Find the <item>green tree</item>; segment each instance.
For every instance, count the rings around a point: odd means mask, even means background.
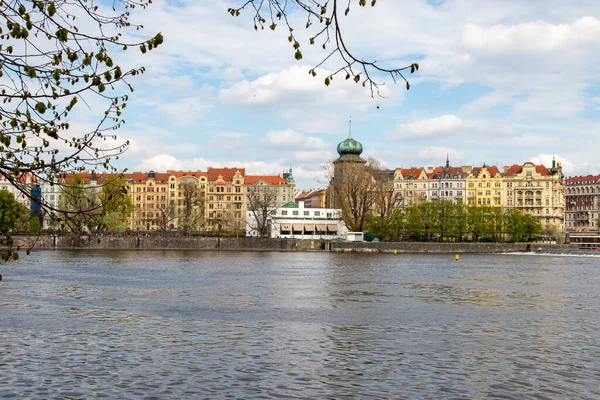
[[[16,200],[13,194],[5,190],[0,190],[0,246],[3,248],[0,251],[0,258],[5,261],[18,259],[18,249],[13,249],[13,240],[10,234],[11,230],[16,228],[21,221],[29,216],[29,210],[24,206],[18,202]]]
[[[450,236],[457,238],[461,241],[468,231],[467,216],[467,210],[465,206],[462,201],[458,201],[458,202],[452,205],[451,213],[451,217],[450,224],[448,228],[448,232]]]
[[[78,233],[86,231],[92,231],[102,224],[102,210],[97,191],[97,188],[86,186],[84,181],[81,177],[74,175],[69,178],[61,186],[61,193],[59,199],[59,208],[60,212],[59,216],[62,228]]]
[[[122,113],[129,99],[128,91],[134,91],[129,79],[145,71],[144,67],[124,69],[115,62],[115,53],[131,48],[143,54],[164,43],[160,33],[141,41],[127,41],[124,34],[137,31],[143,27],[130,20],[132,8],[146,8],[152,0],[118,0],[112,3],[89,1],[10,0],[0,2],[0,78],[2,82],[0,117],[0,175],[26,195],[31,196],[25,181],[19,178],[27,172],[39,183],[61,184],[60,174],[67,172],[79,172],[100,167],[107,170],[112,169],[111,161],[127,149],[128,143],[119,142],[113,131],[124,123]],[[82,103],[103,107],[98,112],[99,117],[93,128],[87,131],[70,129],[70,119]],[[61,212],[46,202],[41,203],[45,216]]]
[[[100,192],[100,203],[101,207],[100,212],[101,224],[101,228],[113,232],[122,231],[125,227],[125,223],[134,210],[134,205],[127,191],[127,182],[121,174],[114,176],[110,176],[102,182]]]
[[[423,234],[425,230],[420,210],[417,205],[413,205],[408,207],[405,211],[406,216],[405,220],[406,224],[406,228],[409,235],[414,241],[420,239]]]
[[[301,44],[298,39],[292,23],[297,18],[291,18],[290,13],[294,10],[305,13],[306,17],[305,27],[310,32],[308,41],[310,45],[320,44],[325,53],[325,57],[308,72],[313,76],[317,76],[318,67],[330,67],[334,72],[324,77],[324,85],[330,85],[335,77],[339,75],[347,80],[351,79],[364,87],[369,86],[372,96],[381,95],[379,90],[383,83],[373,79],[381,77],[382,73],[389,75],[394,83],[399,80],[404,82],[407,90],[411,87],[404,74],[418,72],[419,65],[415,63],[399,68],[386,68],[376,61],[367,60],[362,58],[349,49],[345,41],[340,22],[342,16],[347,16],[351,10],[353,0],[334,0],[321,2],[310,0],[242,0],[240,8],[229,8],[228,12],[233,16],[238,16],[247,8],[253,16],[255,30],[267,28],[275,30],[280,23],[289,34],[287,39],[290,43],[296,60],[301,60],[303,56],[301,49]],[[356,0],[355,4],[363,7],[367,5],[367,0]],[[375,6],[377,0],[370,0],[370,5]]]
[[[528,214],[524,214],[523,216],[524,240],[529,240],[539,236],[542,230],[542,227],[540,223],[537,218],[532,215]]]
[[[40,233],[41,229],[41,225],[39,219],[35,216],[30,219],[29,228],[29,232],[35,234],[36,234]]]
[[[16,201],[14,195],[6,190],[0,190],[0,233],[5,234],[16,227],[20,218],[27,216],[28,212],[26,208]]]

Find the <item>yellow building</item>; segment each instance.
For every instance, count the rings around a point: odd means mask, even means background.
[[[245,200],[246,210],[249,210],[250,200],[249,196],[253,193],[271,193],[266,197],[270,198],[270,202],[273,207],[279,207],[291,201],[295,202],[295,185],[293,177],[291,173],[284,177],[277,175],[246,175],[244,179],[245,186],[244,190],[245,194]]]
[[[235,230],[240,231],[245,229],[245,209],[244,188],[245,168],[209,168],[207,173],[206,194],[205,225],[206,229],[215,231],[220,230],[234,231]]]
[[[403,209],[413,205],[418,205],[428,201],[429,183],[429,178],[424,168],[409,168],[405,169],[399,168],[395,170],[394,177],[394,192],[396,196],[400,196]]]
[[[486,166],[485,164],[481,167],[476,167],[472,168],[466,180],[467,191],[466,200],[468,205],[474,205],[498,207],[503,207],[504,203],[503,198],[504,193],[503,188],[503,178],[500,172],[496,166]]]
[[[538,165],[528,162],[521,166],[515,165],[505,168],[504,178],[505,186],[505,209],[517,209],[522,212],[531,214],[536,217],[540,223],[564,229],[564,180],[560,166],[553,160],[552,168],[548,169],[543,165]]]
[[[134,205],[134,209],[133,216],[131,220],[130,228],[135,231],[148,231],[160,229],[164,229],[162,215],[169,203],[168,194],[168,175],[163,173],[157,173],[152,171],[145,173],[135,172],[131,174],[126,174],[125,177],[128,182],[128,189]]]
[[[193,231],[204,227],[205,223],[206,190],[208,180],[206,172],[196,171],[174,171],[167,171],[169,186],[169,203],[164,215],[164,219],[168,221],[167,226],[171,229],[188,229]]]

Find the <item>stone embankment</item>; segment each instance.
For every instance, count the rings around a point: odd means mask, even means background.
[[[320,251],[343,252],[383,253],[499,253],[532,251],[551,252],[579,251],[577,245],[560,245],[529,243],[468,243],[406,242],[383,242],[379,243],[335,241],[331,242],[291,239],[230,238],[196,237],[103,237],[70,235],[58,236],[50,236],[44,235],[39,237],[31,236],[15,236],[15,243],[23,249],[31,247],[37,250],[80,249],[99,250],[204,250],[231,251]]]

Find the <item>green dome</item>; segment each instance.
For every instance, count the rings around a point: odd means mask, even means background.
[[[351,133],[347,139],[338,144],[337,148],[337,152],[338,152],[340,156],[347,155],[352,154],[350,155],[355,155],[360,156],[363,151],[363,147],[361,143],[353,139]]]

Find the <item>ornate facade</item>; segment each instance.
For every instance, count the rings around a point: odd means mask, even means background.
[[[600,175],[588,175],[586,176],[576,176],[567,179],[565,189],[565,226],[568,231],[583,231],[591,229],[599,229],[596,224],[597,220],[600,215]]]

